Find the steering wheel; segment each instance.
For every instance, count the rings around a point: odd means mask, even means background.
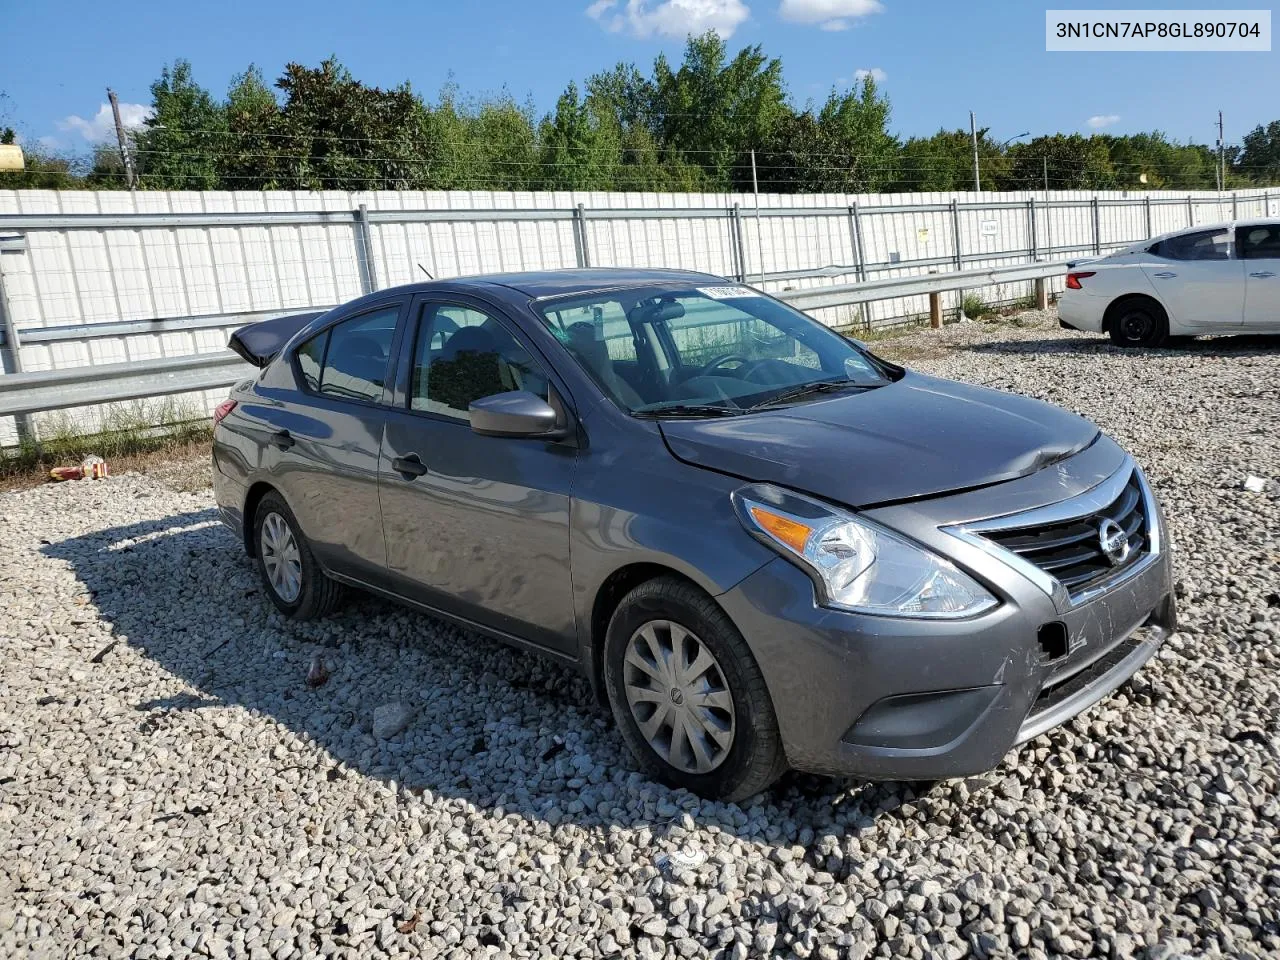
[[[736,361],[744,365],[750,364],[752,362],[747,358],[738,354],[726,353],[717,356],[700,368],[693,376],[685,379],[709,375],[715,369],[723,365],[732,361]]]

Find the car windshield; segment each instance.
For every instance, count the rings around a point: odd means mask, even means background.
[[[538,305],[546,325],[616,405],[637,416],[716,416],[814,400],[826,394],[882,387],[894,377],[891,368],[814,319],[746,287],[710,282],[701,287],[651,285],[554,299]]]

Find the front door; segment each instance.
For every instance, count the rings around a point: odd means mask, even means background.
[[[1246,332],[1280,332],[1280,224],[1274,223],[1249,224],[1236,227],[1237,247],[1245,269],[1245,303],[1243,323]]]
[[[577,448],[572,442],[479,436],[470,429],[468,404],[476,399],[513,390],[526,390],[548,399],[554,389],[543,362],[507,321],[478,300],[419,300],[402,343],[395,408],[388,413],[379,466],[379,487],[389,571],[400,592],[445,611],[562,652],[577,653],[569,563],[569,508]]]
[[[1244,292],[1244,265],[1231,254],[1231,231],[1225,227],[1170,236],[1152,247],[1152,259],[1143,264],[1143,269],[1170,316],[1186,327],[1207,332],[1238,329],[1243,312]]]

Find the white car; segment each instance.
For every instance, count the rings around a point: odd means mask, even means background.
[[[1172,336],[1241,333],[1280,333],[1280,222],[1259,219],[1200,226],[1140,242],[1105,257],[1070,264],[1065,290],[1058,303],[1062,325],[1079,330],[1108,333],[1117,346],[1160,346]]]

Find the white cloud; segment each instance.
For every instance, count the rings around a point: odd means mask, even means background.
[[[869,77],[878,85],[884,83],[887,79],[887,73],[882,69],[878,67],[860,68],[855,71],[854,76],[855,82],[859,82]]]
[[[101,103],[97,112],[92,119],[87,120],[77,115],[69,116],[57,123],[59,130],[78,133],[86,140],[92,143],[97,143],[114,139],[115,135],[113,114],[109,103]],[[126,129],[141,126],[152,113],[151,107],[141,104],[122,102],[119,105],[122,123]]]
[[[883,4],[878,0],[781,0],[778,13],[782,19],[807,25],[818,24],[823,30],[838,31],[848,29],[850,21],[883,11]]]
[[[1090,127],[1095,129],[1099,129],[1113,125],[1119,122],[1121,118],[1119,115],[1096,115],[1090,117],[1087,122]]]
[[[728,38],[750,15],[749,8],[740,0],[661,0],[655,3],[650,0],[597,0],[585,10],[587,16],[597,21],[609,32],[627,31],[637,37],[645,38],[655,35],[683,39],[691,34],[698,35],[714,29],[722,38]]]

